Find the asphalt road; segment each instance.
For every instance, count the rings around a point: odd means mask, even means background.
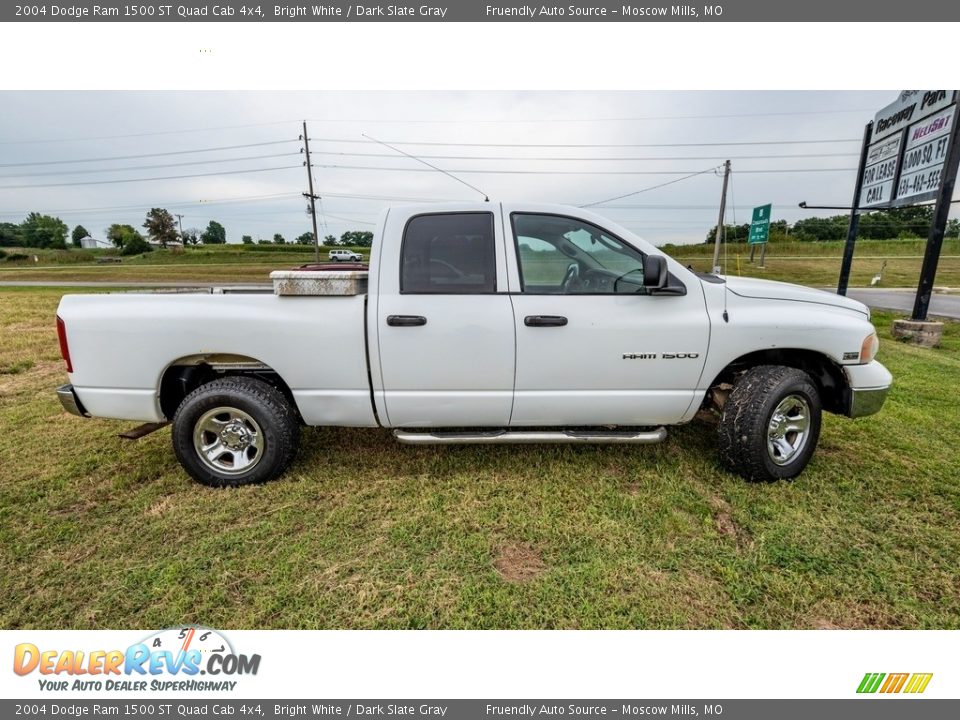
[[[220,287],[236,289],[255,289],[262,290],[271,286],[267,284],[248,283],[198,282],[73,281],[0,281],[0,287],[68,287],[73,288],[176,289],[208,289],[214,287]],[[899,311],[907,313],[912,311],[915,293],[913,289],[853,288],[848,290],[848,296],[864,303],[872,308]],[[960,319],[960,294],[934,294],[931,300],[930,315],[953,319]]]
[[[906,312],[908,314],[912,311],[915,297],[915,289],[850,288],[846,294],[850,297],[866,304],[871,308]],[[953,319],[960,319],[960,294],[935,294],[931,298],[929,315],[934,316]]]

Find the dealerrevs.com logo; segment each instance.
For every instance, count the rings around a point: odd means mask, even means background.
[[[46,649],[30,643],[22,643],[15,646],[13,669],[17,675],[26,677],[36,674],[40,689],[50,691],[233,691],[237,684],[236,676],[257,675],[262,656],[237,653],[224,635],[214,630],[202,627],[186,626],[160,631],[122,650]]]

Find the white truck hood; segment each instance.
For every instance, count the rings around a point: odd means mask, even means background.
[[[832,306],[854,311],[861,313],[869,317],[870,313],[866,305],[858,301],[826,291],[789,283],[750,278],[725,276],[727,286],[730,291],[742,297],[765,299],[799,301]]]

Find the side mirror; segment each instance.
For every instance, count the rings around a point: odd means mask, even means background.
[[[656,255],[648,255],[644,258],[643,269],[643,281],[645,290],[648,292],[662,289],[666,287],[668,283],[668,274],[666,261],[662,256]]]

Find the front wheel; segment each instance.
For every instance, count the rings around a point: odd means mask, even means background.
[[[781,366],[757,366],[749,370],[738,380],[725,403],[718,428],[720,457],[731,470],[752,481],[769,481],[794,478],[804,470],[816,449],[821,427],[822,406],[817,387],[806,373],[798,369]]]
[[[299,423],[296,413],[282,393],[264,381],[248,377],[224,377],[201,386],[187,396],[177,410],[173,420],[172,439],[174,451],[183,468],[199,483],[214,487],[237,486],[266,482],[278,476],[290,465],[296,453],[299,437]]]

